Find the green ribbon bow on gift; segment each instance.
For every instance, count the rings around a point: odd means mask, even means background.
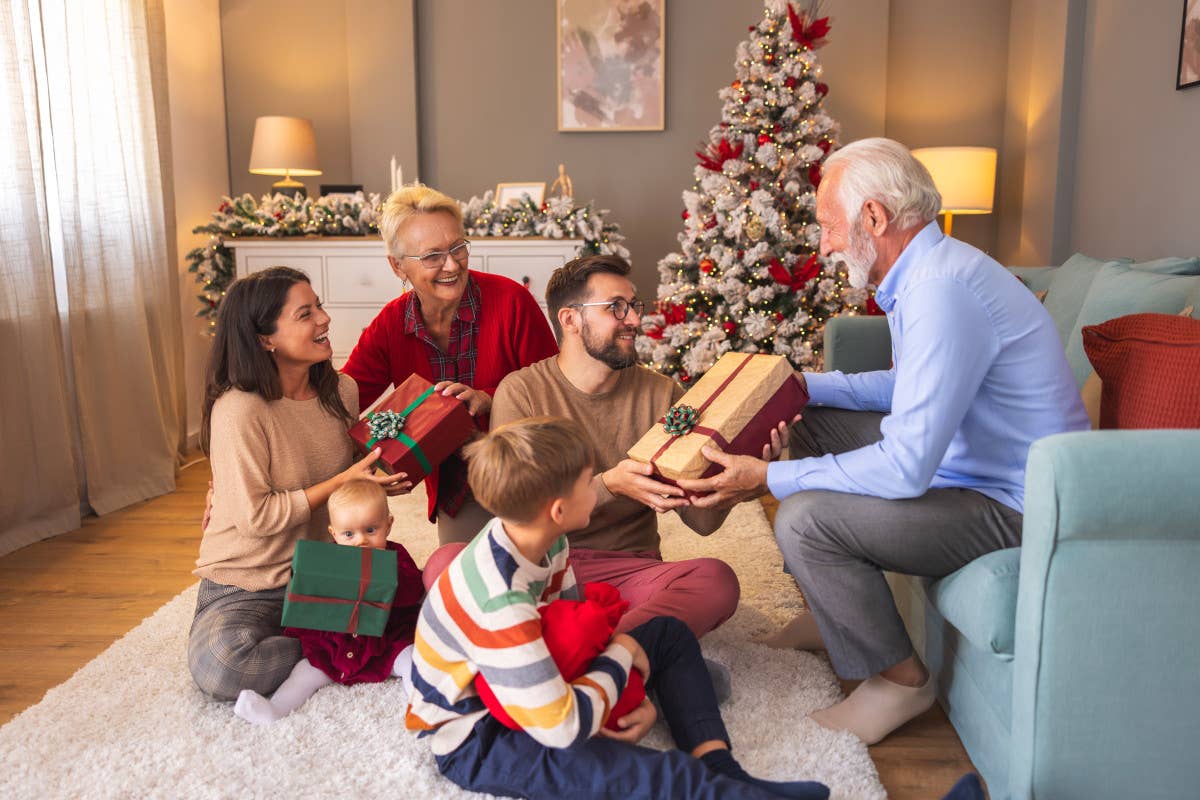
[[[695,408],[685,405],[678,405],[671,408],[664,417],[663,430],[671,436],[681,436],[689,434],[697,424],[699,417],[699,413]]]
[[[366,446],[368,453],[382,439],[395,439],[406,445],[416,458],[426,474],[432,474],[433,467],[417,442],[402,431],[409,415],[429,397],[434,393],[434,388],[430,387],[400,412],[389,410],[373,412],[367,416],[368,430],[371,437]]]

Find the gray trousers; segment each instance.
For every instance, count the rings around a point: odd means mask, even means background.
[[[913,648],[882,571],[937,578],[944,577],[987,552],[1021,545],[1022,513],[971,489],[931,489],[919,498],[896,500],[821,490],[801,491],[782,500],[775,522],[775,535],[787,567],[804,591],[837,674],[844,679],[865,679],[912,656]],[[790,435],[791,458],[846,452],[879,441],[882,414],[810,406]]]
[[[251,689],[263,695],[270,695],[290,674],[294,666],[303,657],[299,639],[282,635],[281,616],[286,587],[270,590],[253,592],[203,579],[200,584],[196,611],[189,634],[188,664],[196,685],[206,694],[218,700],[235,700],[242,689]]]

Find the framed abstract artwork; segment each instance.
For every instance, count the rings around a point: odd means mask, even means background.
[[[568,132],[641,131],[664,129],[664,96],[665,0],[557,0],[557,80],[558,130]]]
[[[1176,88],[1183,89],[1200,85],[1200,0],[1184,0],[1179,59]]]

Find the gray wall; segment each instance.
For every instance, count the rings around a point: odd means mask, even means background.
[[[1010,0],[920,0],[901,0],[891,5],[887,75],[886,135],[912,148],[935,146],[979,146],[1002,148],[1006,99]],[[954,218],[954,236],[990,252],[995,248],[998,214],[961,215]]]
[[[1200,161],[1195,152],[1200,137],[1200,87],[1179,91],[1175,89],[1181,15],[1179,2],[1132,3],[1115,0],[1092,0],[1086,13],[1072,222],[1069,240],[1072,249],[1103,257],[1127,256],[1142,259],[1173,255],[1200,255]]]
[[[412,0],[220,0],[220,16],[225,82],[230,185],[234,194],[248,192],[260,197],[279,178],[253,175],[247,172],[255,118],[267,114],[311,118],[316,133],[321,176],[301,179],[313,197],[321,184],[362,184],[366,190],[387,193],[389,164],[393,154],[404,168],[407,181],[416,178],[417,146],[415,119],[416,91]]]
[[[721,116],[717,90],[734,80],[733,58],[736,45],[748,35],[747,27],[762,19],[762,0],[667,2],[665,63],[666,124],[663,132],[561,133],[556,130],[556,38],[554,4],[534,1],[483,3],[472,0],[417,0],[419,121],[423,180],[463,200],[505,181],[554,181],[559,161],[565,163],[579,201],[594,200],[621,225],[633,258],[635,283],[649,297],[657,283],[656,261],[677,247],[676,237],[681,230],[682,191],[692,185],[693,152]],[[888,0],[827,3],[835,20],[830,44],[820,54],[831,91],[827,101],[831,115],[843,122],[845,139],[883,133],[883,87],[878,78],[886,72]]]

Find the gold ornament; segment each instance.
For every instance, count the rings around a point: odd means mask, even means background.
[[[747,222],[745,223],[744,230],[749,239],[756,242],[763,238],[765,231],[765,226],[761,219],[756,215],[752,214]]]

